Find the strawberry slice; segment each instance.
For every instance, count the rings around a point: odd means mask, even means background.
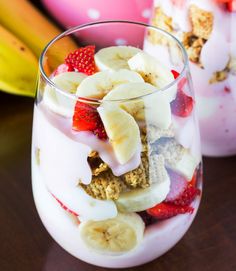
[[[183,90],[185,83],[186,85],[187,79],[185,78],[186,77],[182,78],[178,84],[178,91],[175,100],[171,102],[171,109],[173,114],[182,117],[187,117],[191,114],[193,107],[194,103],[192,97],[186,95]],[[179,72],[175,71],[176,70],[171,70],[172,73],[175,79],[180,75]]]
[[[71,65],[67,64],[63,64],[59,65],[55,71],[54,71],[52,75],[55,76],[65,72],[70,72],[74,71],[73,67]]]
[[[236,0],[232,0],[228,1],[228,3],[226,3],[227,10],[230,12],[236,12]]]
[[[184,214],[189,213],[191,214],[194,210],[195,209],[190,206],[177,206],[173,204],[169,203],[161,203],[147,210],[147,213],[153,216],[158,219],[165,219],[173,217],[179,214]]]
[[[173,74],[175,80],[180,74],[178,73],[180,72],[174,71],[176,70],[171,70],[172,75]]]
[[[236,12],[236,0],[214,0],[220,4],[224,4],[226,8],[229,12]]]
[[[180,206],[187,206],[191,204],[196,197],[197,196],[201,193],[199,189],[194,187],[189,184],[187,188],[185,190],[181,196],[173,201],[173,204]]]
[[[201,193],[200,189],[196,188],[196,181],[197,183],[196,172],[190,182],[187,182],[187,186],[185,188],[182,192],[182,193],[177,196],[173,196],[171,197],[167,195],[165,202],[171,203],[175,205],[182,206],[187,206],[191,204],[196,197],[197,196],[201,194]],[[172,188],[172,184],[171,182],[171,187],[170,192]],[[173,181],[172,179],[171,181]],[[175,194],[177,195],[177,193]]]
[[[79,101],[77,101],[75,107],[75,109],[73,117],[73,130],[78,131],[91,131],[101,139],[107,139],[107,136],[101,119],[95,107]]]
[[[181,117],[188,117],[191,113],[193,109],[194,101],[192,97],[185,94],[182,89],[179,89],[176,96],[175,101],[174,99],[171,103],[171,110],[174,115]]]
[[[187,81],[188,80],[184,77],[185,78],[182,78],[178,84],[178,89],[182,90]],[[171,70],[172,73],[174,77],[174,79],[179,78],[177,77],[181,74],[180,73],[174,70]]]
[[[66,207],[54,194],[51,194],[61,206],[65,211],[67,211],[72,214],[76,216],[78,216],[78,214]]]
[[[156,222],[156,219],[145,211],[140,211],[142,212],[138,212],[138,216],[139,214],[145,224],[145,226],[148,226]]]
[[[96,69],[94,57],[95,51],[95,46],[93,45],[88,45],[90,46],[82,47],[80,48],[71,53],[66,57],[65,62],[66,64],[70,66],[76,71],[84,73],[88,75],[90,75],[94,74]]]

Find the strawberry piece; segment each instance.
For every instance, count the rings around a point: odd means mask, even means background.
[[[51,194],[61,206],[65,211],[67,211],[72,214],[76,216],[78,216],[78,214],[66,207],[54,194]]]
[[[97,127],[97,122],[99,122],[99,115],[96,109],[96,108],[93,107],[85,103],[78,101],[77,102],[75,106],[75,109],[73,117],[73,128],[74,130],[83,131],[92,131],[96,129]]]
[[[188,80],[184,77],[185,78],[182,78],[178,84],[178,88],[179,90],[183,90],[183,88],[187,81]],[[180,73],[174,70],[171,70],[172,73],[174,77],[174,79],[177,79],[180,74]]]
[[[184,214],[189,213],[191,214],[194,210],[195,209],[190,206],[177,206],[173,204],[169,203],[161,203],[147,210],[147,213],[153,216],[158,219],[165,219],[173,217],[179,214]]]
[[[59,65],[55,71],[54,71],[52,75],[55,76],[65,72],[69,72],[74,71],[73,67],[70,65],[66,64],[63,64]]]
[[[107,139],[107,135],[103,125],[102,121],[98,123],[97,128],[93,131],[95,135],[99,138],[103,140],[106,140]]]
[[[95,107],[79,101],[77,101],[75,107],[75,109],[73,117],[73,130],[78,131],[91,131],[101,139],[107,139],[107,136],[101,119]]]
[[[226,3],[227,10],[230,12],[236,12],[236,0],[232,0],[228,1],[228,3]]]
[[[180,206],[187,206],[191,204],[196,197],[197,196],[201,193],[199,189],[194,187],[189,184],[188,186],[180,197],[173,201],[173,204]]]
[[[167,196],[166,200],[164,201],[180,206],[187,206],[191,204],[196,197],[196,196],[200,195],[201,192],[200,189],[196,188],[196,181],[197,183],[196,172],[190,182],[187,182],[187,186],[185,188],[182,192],[182,193],[175,197],[171,197],[173,198]]]
[[[165,200],[167,202],[172,202],[176,199],[180,197],[184,192],[188,185],[188,181],[185,178],[178,174],[172,171],[168,171],[171,183],[170,186],[170,190]]]
[[[79,72],[86,73],[84,74],[90,75],[94,74],[96,69],[94,57],[95,51],[95,46],[93,45],[89,45],[91,46],[82,47],[76,50],[68,55],[65,60],[65,63],[69,65],[75,70]]]
[[[152,216],[145,211],[140,211],[142,212],[138,212],[138,216],[139,214],[145,224],[145,226],[148,226],[156,222],[156,221],[155,217]]]
[[[193,109],[194,102],[192,97],[185,94],[182,89],[179,89],[176,96],[175,100],[171,102],[171,109],[173,114],[180,117],[188,117],[191,113]]]
[[[176,70],[171,70],[172,75],[173,74],[175,80],[180,74],[178,73],[180,72],[174,71]]]
[[[220,4],[224,4],[226,8],[229,12],[236,12],[236,0],[214,0]]]

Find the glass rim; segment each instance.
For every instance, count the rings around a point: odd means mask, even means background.
[[[135,21],[123,20],[106,20],[102,21],[99,21],[78,25],[67,30],[56,36],[50,41],[48,43],[44,48],[40,56],[39,61],[39,70],[44,79],[48,84],[62,95],[68,98],[75,100],[82,100],[88,102],[98,103],[100,104],[103,102],[121,102],[139,99],[161,92],[166,91],[172,87],[176,84],[178,84],[184,76],[188,67],[188,56],[186,51],[182,44],[175,36],[168,32],[162,29],[152,25],[140,22]],[[110,23],[116,23],[131,24],[153,29],[173,39],[180,47],[183,58],[183,67],[177,78],[176,78],[168,84],[161,88],[159,88],[155,91],[147,94],[141,95],[137,97],[120,99],[116,100],[106,100],[87,97],[78,96],[75,94],[66,92],[66,91],[59,87],[46,75],[43,65],[44,58],[48,50],[54,43],[62,38],[66,37],[81,29],[92,26],[109,24]]]

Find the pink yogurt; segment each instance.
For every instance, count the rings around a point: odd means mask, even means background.
[[[209,81],[214,72],[223,70],[231,58],[236,58],[236,12],[230,12],[216,1],[210,0],[155,0],[155,7],[161,7],[167,16],[171,17],[174,24],[179,33],[192,31],[192,27],[190,23],[188,11],[190,5],[194,4],[205,11],[212,12],[214,16],[213,27],[210,37],[203,47],[200,56],[200,60],[204,67],[204,70],[194,63],[190,61],[190,68],[193,81],[194,90],[196,94],[197,109],[201,135],[202,151],[204,155],[213,156],[226,156],[236,154],[236,75],[234,70],[230,72],[227,79],[220,82],[209,84]],[[184,5],[177,5],[184,2]]]

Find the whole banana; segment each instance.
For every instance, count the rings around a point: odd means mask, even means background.
[[[48,42],[56,36],[61,33],[61,30],[54,25],[36,8],[27,0],[12,0],[8,1],[4,0],[0,0],[0,24],[1,24],[8,29],[24,42],[35,54],[38,57]],[[71,38],[64,38],[58,42],[59,46],[56,46],[52,49],[48,59],[49,61],[48,65],[50,66],[52,70],[59,64],[63,62],[66,55],[73,50],[78,47]]]
[[[37,71],[38,67],[37,60],[35,56],[28,47],[11,33],[2,26],[0,24],[0,50],[1,54],[0,61],[0,89],[6,92],[14,94],[29,96],[33,97],[35,92],[35,87],[37,75]]]

